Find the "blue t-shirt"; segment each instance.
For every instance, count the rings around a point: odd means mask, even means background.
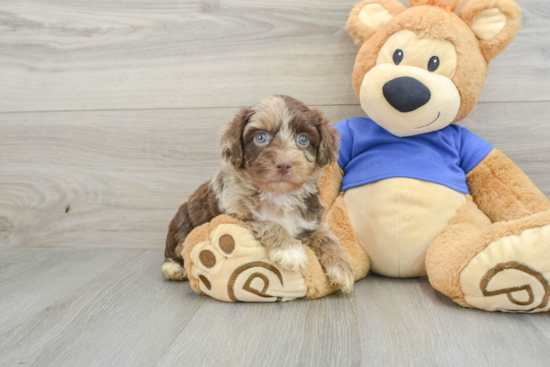
[[[339,155],[338,163],[345,173],[342,182],[342,191],[389,178],[400,177],[411,178],[436,183],[450,188],[465,194],[470,194],[466,181],[466,174],[478,165],[489,153],[493,149],[491,145],[465,128],[453,124],[443,129],[434,132],[408,137],[397,137],[381,127],[369,119],[361,117],[342,121],[335,126],[341,136]]]

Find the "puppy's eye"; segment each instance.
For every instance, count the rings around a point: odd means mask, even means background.
[[[440,62],[439,57],[437,56],[432,56],[428,64],[428,69],[430,72],[434,72],[435,71],[439,68]]]
[[[401,49],[398,49],[394,52],[393,56],[393,60],[395,64],[395,65],[399,65],[402,62],[404,55],[403,51]]]
[[[266,145],[268,140],[267,137],[268,136],[264,133],[259,133],[255,136],[255,140],[256,144],[261,145]]]
[[[297,143],[299,147],[307,147],[309,144],[309,139],[303,134],[299,134],[297,138]]]

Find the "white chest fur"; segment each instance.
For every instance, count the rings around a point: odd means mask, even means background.
[[[287,194],[261,193],[261,204],[259,208],[250,208],[256,221],[270,221],[278,223],[286,229],[291,236],[295,237],[305,231],[315,230],[319,224],[317,220],[308,221],[303,217],[302,212],[306,209],[303,199],[293,194]]]
[[[318,228],[319,224],[317,219],[306,220],[303,215],[307,210],[306,196],[318,193],[317,185],[323,170],[312,175],[310,179],[300,190],[287,194],[278,194],[259,190],[246,175],[237,173],[229,163],[223,163],[219,173],[212,180],[211,186],[216,194],[220,211],[225,214],[248,218],[251,213],[255,221],[271,221],[279,224],[285,228],[291,236],[296,237],[305,231],[311,231]]]

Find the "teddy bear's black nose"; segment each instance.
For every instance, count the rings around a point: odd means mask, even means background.
[[[399,111],[402,112],[410,112],[415,110],[426,104],[430,100],[431,96],[430,90],[421,82],[411,77],[399,77],[386,83],[383,88],[383,94],[389,104]]]

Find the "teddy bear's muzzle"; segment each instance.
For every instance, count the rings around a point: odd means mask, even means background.
[[[404,113],[414,111],[428,103],[431,97],[431,92],[423,83],[412,77],[398,77],[386,83],[383,88],[383,95],[390,105],[400,112]]]

